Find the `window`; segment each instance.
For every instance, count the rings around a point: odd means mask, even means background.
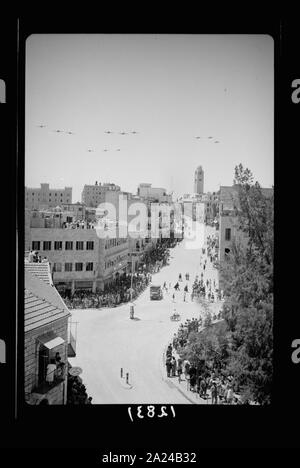
[[[77,241],[76,244],[76,250],[83,250],[84,248],[84,242],[82,241]]]
[[[75,263],[75,271],[82,271],[83,269],[83,263]]]
[[[65,244],[65,250],[73,250],[73,242],[71,241],[66,241]]]
[[[60,263],[54,263],[53,266],[53,272],[61,272],[62,270],[62,264]]]
[[[51,250],[51,241],[44,241],[43,244],[43,250]]]
[[[62,241],[55,241],[54,244],[54,250],[62,250]]]
[[[86,244],[86,249],[89,250],[94,250],[94,241],[87,241]]]
[[[231,230],[230,228],[226,228],[225,231],[225,239],[226,241],[230,241],[231,239]]]
[[[86,265],[86,271],[93,271],[93,262],[87,262]]]
[[[72,270],[72,263],[65,263],[65,272],[71,272]]]
[[[39,251],[40,249],[40,241],[32,241],[32,250],[36,250]]]

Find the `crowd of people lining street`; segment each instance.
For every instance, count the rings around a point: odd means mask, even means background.
[[[238,389],[232,375],[226,375],[215,369],[210,369],[204,366],[198,367],[191,364],[189,360],[180,358],[175,356],[176,349],[173,350],[172,344],[169,344],[166,354],[166,364],[167,376],[170,378],[177,377],[179,382],[186,381],[188,390],[199,395],[199,397],[207,401],[207,403],[210,399],[212,404],[242,404],[242,403],[237,393]]]
[[[61,294],[68,308],[72,309],[76,309],[80,308],[84,309],[91,308],[115,307],[122,303],[125,303],[135,299],[145,290],[151,280],[151,274],[143,272],[141,273],[134,273],[132,280],[132,292],[131,289],[131,274],[123,274],[111,284],[105,285],[104,290],[94,293],[90,291],[75,291],[73,295],[69,297],[63,293]]]
[[[92,397],[87,395],[85,384],[84,386],[82,379],[77,375],[72,377],[69,373],[68,377],[68,381],[67,386],[68,384],[67,395],[67,404],[69,405],[73,405],[92,404]],[[72,367],[69,364],[70,368]]]
[[[165,363],[168,378],[177,377],[179,383],[185,380],[189,391],[194,392],[207,402],[211,399],[211,404],[241,404],[242,402],[237,393],[238,389],[232,375],[226,375],[222,370],[207,365],[203,362],[197,366],[191,364],[188,360],[180,357],[184,355],[183,350],[188,343],[188,339],[191,332],[199,332],[207,323],[206,321],[209,315],[210,323],[222,319],[223,315],[221,311],[214,313],[206,310],[206,316],[197,318],[187,319],[184,324],[180,324],[178,332],[174,334],[173,342],[168,345]],[[208,236],[206,246],[202,250],[203,257],[200,262],[200,266],[202,270],[200,277],[197,275],[192,286],[191,300],[201,297],[210,303],[223,300],[223,291],[219,290],[215,279],[207,278],[206,270],[208,260],[214,267],[214,263],[217,259],[218,240],[216,236]],[[178,281],[174,286],[175,291],[180,290],[180,283],[183,279],[180,272]],[[184,288],[184,293],[188,292],[188,285],[187,282]],[[185,273],[185,280],[189,281],[189,274]],[[167,288],[165,283],[163,288]]]
[[[239,389],[236,384],[232,375],[227,375],[219,369],[206,366],[204,362],[197,366],[192,364],[188,359],[183,359],[180,355],[180,348],[184,348],[187,343],[189,334],[193,331],[198,331],[202,325],[202,321],[197,319],[187,320],[185,324],[181,324],[177,334],[174,335],[173,342],[169,344],[166,353],[166,359],[165,363],[166,367],[167,377],[171,378],[173,377],[178,378],[178,382],[186,381],[188,390],[197,394],[201,398],[207,401],[211,400],[211,404],[241,404],[241,401],[237,393]]]

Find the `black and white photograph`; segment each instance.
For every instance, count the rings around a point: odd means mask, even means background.
[[[273,364],[274,158],[274,39],[266,34],[32,34],[26,39],[25,66],[24,294],[24,401],[29,405],[243,405],[264,406],[272,404]]]

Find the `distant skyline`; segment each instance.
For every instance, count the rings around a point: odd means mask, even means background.
[[[209,35],[117,34],[77,35],[30,35],[26,44],[25,145],[25,186],[38,187],[45,181],[55,188],[73,187],[73,202],[80,201],[84,184],[111,182],[121,186],[122,190],[136,193],[139,183],[150,183],[155,187],[163,187],[177,196],[194,191],[194,172],[200,164],[204,171],[204,191],[217,191],[220,185],[232,185],[235,166],[240,163],[249,168],[262,186],[271,187],[274,182],[274,40],[268,35]]]

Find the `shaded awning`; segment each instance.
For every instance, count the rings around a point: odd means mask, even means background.
[[[58,336],[53,332],[50,332],[50,333],[43,335],[37,338],[39,342],[43,344],[46,348],[51,349],[52,349],[60,345],[61,344],[65,343],[65,340],[62,338]]]

